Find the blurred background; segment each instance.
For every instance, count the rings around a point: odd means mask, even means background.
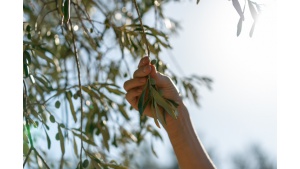
[[[189,100],[185,100],[194,126],[203,144],[216,165],[219,169],[272,169],[277,168],[276,101],[276,13],[276,0],[251,1],[261,5],[260,12],[254,32],[250,35],[253,19],[248,8],[244,14],[245,18],[241,33],[237,37],[237,28],[239,16],[233,6],[232,1],[202,0],[197,5],[195,0],[178,2],[172,1],[165,5],[163,10],[166,17],[164,24],[165,28],[172,30],[173,25],[172,18],[180,23],[180,28],[175,36],[171,36],[169,40],[173,50],[164,50],[160,53],[160,57],[170,70],[180,77],[196,75],[212,78],[213,82],[210,87],[202,86],[198,90],[200,107]],[[111,137],[105,138],[103,133],[101,138],[95,134],[89,138],[95,137],[101,147],[96,146],[107,159],[127,160],[126,150],[139,158],[131,158],[132,162],[138,164],[138,168],[149,169],[174,169],[178,167],[170,142],[164,130],[158,129],[164,141],[148,135],[139,146],[126,145],[131,136],[132,143],[137,141],[132,136],[138,136],[135,132],[139,122],[138,118],[132,118],[138,116],[137,111],[126,111],[131,118],[120,119],[115,109],[125,109],[124,97],[120,91],[106,88],[118,94],[110,108],[111,112],[104,110],[111,115],[106,128],[111,127]],[[63,128],[59,121],[78,127],[78,123],[74,124],[64,116],[62,112],[68,112],[60,108],[59,98],[49,101],[50,110],[45,118],[51,121],[49,135],[56,140],[50,144],[42,132],[32,127],[32,134],[37,138],[36,143],[48,159],[48,161],[55,163],[61,159],[61,163],[74,168],[78,159],[73,152],[74,148],[68,143],[63,142],[68,136],[68,130],[62,138],[63,133],[56,130]],[[103,44],[98,48],[108,50],[97,57],[93,64],[89,64],[87,57],[82,57],[83,67],[87,67],[86,77],[90,73],[96,76],[94,81],[99,82],[103,79],[96,79],[98,74],[107,71],[107,78],[113,77],[111,82],[123,87],[124,81],[128,79],[128,74],[115,82],[115,75],[124,76],[116,72],[125,71],[113,61],[121,58],[121,52],[117,50],[111,50]],[[62,44],[69,47],[62,39],[67,39],[67,35],[63,38],[53,34],[49,30],[51,36],[50,40],[53,44],[55,50],[62,50],[61,54],[51,54],[46,52],[44,57],[54,58],[59,56],[63,59],[73,58],[72,51],[56,49],[55,45]],[[63,69],[72,71],[66,73],[66,85],[77,84],[76,77],[75,62],[64,63]],[[127,146],[122,147],[114,146],[112,132],[118,135],[124,124],[130,127],[131,131],[126,137],[121,133],[119,141]],[[129,64],[130,73],[136,69],[137,60],[125,57]],[[41,68],[43,73],[48,73],[48,77],[56,79],[51,73],[53,68],[48,64]],[[142,17],[145,24],[154,22],[152,12]],[[32,156],[31,163],[38,163],[39,167],[43,165],[40,159]],[[91,104],[88,96],[85,105],[85,111],[89,113]],[[89,71],[89,67],[95,68],[98,63],[104,68],[99,73],[97,69]],[[112,19],[118,20],[122,18],[121,12],[117,12]],[[24,135],[26,148],[23,147],[23,153],[28,151],[30,147]],[[110,67],[98,61],[103,58],[110,63]],[[82,52],[81,56],[90,56],[88,51],[86,46],[86,51]],[[85,33],[80,35],[81,31],[76,24],[73,29],[80,30],[78,35],[84,37]],[[61,87],[64,81],[59,81],[56,86]],[[240,1],[242,9],[247,1]],[[123,54],[127,56],[132,54],[125,50]],[[61,153],[66,145],[66,155]],[[59,28],[55,27],[52,31],[59,32]],[[79,106],[78,101],[74,100],[74,105]],[[156,153],[149,147],[151,143]],[[104,16],[97,18],[104,20]],[[150,124],[155,127],[151,119]],[[92,131],[98,127],[93,126]],[[104,23],[101,27],[107,27]],[[103,57],[107,54],[111,57]],[[52,65],[59,65],[57,62]],[[30,0],[28,5],[32,5]],[[91,81],[87,78],[83,80]],[[48,86],[47,82],[43,85]]]
[[[233,7],[231,1],[221,1],[213,0],[207,1],[201,0],[198,5],[190,1],[178,4],[170,4],[165,8],[167,15],[180,21],[182,27],[178,36],[170,39],[173,45],[173,50],[164,53],[164,59],[171,70],[184,75],[197,74],[204,75],[213,79],[212,90],[200,89],[200,108],[186,101],[193,123],[204,145],[218,168],[223,169],[241,169],[276,168],[277,157],[276,102],[276,13],[276,1],[256,1],[265,4],[252,37],[248,37],[252,22],[251,14],[246,12],[242,31],[238,38],[236,34],[236,27],[239,17]],[[157,168],[163,164],[163,168],[176,168],[176,161],[172,151],[170,143],[165,132],[161,131],[164,137],[164,142],[157,141],[157,153],[160,158],[151,158],[158,166],[144,168]],[[148,166],[153,161],[146,160]]]

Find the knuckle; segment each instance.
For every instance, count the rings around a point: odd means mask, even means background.
[[[128,91],[127,85],[128,87],[128,81],[127,81],[123,84],[123,88],[127,91]]]
[[[126,93],[125,95],[125,99],[128,100],[129,100],[129,93]]]

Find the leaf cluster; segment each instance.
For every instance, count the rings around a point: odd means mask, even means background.
[[[135,113],[125,99],[124,90],[120,87],[132,72],[130,66],[146,53],[145,46],[149,46],[150,51],[157,60],[156,66],[158,71],[170,74],[171,79],[176,79],[176,84],[182,87],[182,93],[193,93],[185,96],[198,102],[197,97],[196,83],[171,72],[161,58],[161,51],[172,49],[168,38],[178,32],[180,26],[176,21],[165,16],[163,8],[169,1],[152,0],[138,1],[138,5],[143,18],[148,15],[154,16],[154,22],[143,25],[147,38],[141,38],[141,28],[131,0],[99,0],[84,1],[62,0],[23,0],[23,7],[23,112],[24,123],[23,132],[23,148],[24,160],[23,167],[34,168],[62,168],[66,167],[75,168],[131,168],[132,164],[130,159],[134,158],[135,152],[140,144],[144,142],[148,135],[161,139],[160,133],[152,127],[147,118]],[[154,82],[148,81],[149,92],[141,104],[145,106],[147,101],[151,105],[154,115],[161,124],[165,123],[165,112],[176,118],[176,103],[163,99],[155,89]],[[171,22],[172,28],[167,28],[163,22],[167,19]],[[54,154],[61,157],[59,161],[51,161]],[[111,151],[118,152],[117,158],[111,155]],[[164,107],[166,111],[162,112],[158,106]],[[71,167],[68,161],[73,161]],[[152,143],[151,148],[155,152]]]
[[[241,32],[244,19],[245,18],[244,15],[246,5],[248,4],[249,9],[252,17],[253,19],[253,21],[251,29],[249,33],[249,36],[252,37],[254,32],[255,26],[259,17],[259,15],[261,11],[261,5],[253,1],[249,0],[245,0],[243,10],[241,8],[241,4],[240,6],[239,0],[232,0],[232,3],[233,5],[240,17],[237,26],[237,36],[239,36]]]

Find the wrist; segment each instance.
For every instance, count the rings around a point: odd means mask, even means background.
[[[181,99],[177,108],[178,114],[178,115],[177,119],[173,119],[170,115],[168,115],[167,120],[167,125],[165,127],[166,132],[168,133],[169,137],[176,137],[180,134],[178,133],[184,132],[184,126],[186,122],[189,117],[189,114],[182,100]]]

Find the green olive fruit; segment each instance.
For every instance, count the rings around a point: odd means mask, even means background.
[[[157,60],[156,59],[152,59],[154,60],[151,60],[151,64],[153,65],[156,64]]]

